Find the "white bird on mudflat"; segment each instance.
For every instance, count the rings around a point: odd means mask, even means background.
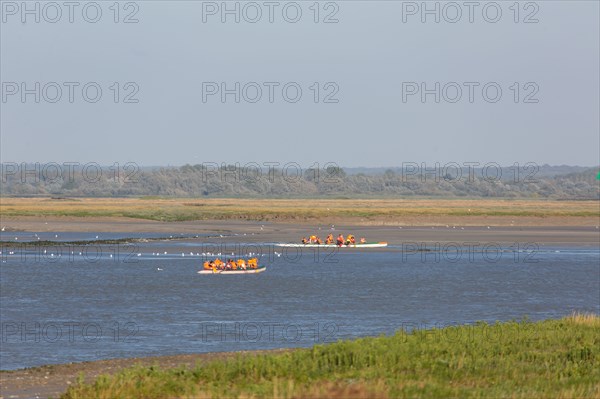
[[[157,267],[157,271],[161,271],[164,269],[158,268]]]
[[[3,227],[2,226],[1,231],[5,231],[5,227]]]

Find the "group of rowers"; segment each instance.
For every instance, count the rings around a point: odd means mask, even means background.
[[[258,269],[258,262],[257,258],[251,258],[247,260],[239,259],[236,261],[232,259],[228,259],[225,263],[218,258],[213,261],[205,261],[203,265],[204,270],[214,270],[212,271],[221,270],[238,270]]]
[[[340,233],[335,241],[335,244],[340,247],[344,245],[349,246],[347,245],[352,245],[356,244],[356,240],[354,235],[349,235],[345,238],[343,234]],[[305,237],[302,238],[302,244],[317,244],[321,245],[323,242],[319,237],[315,235],[311,235],[308,239]],[[324,244],[329,245],[334,244],[334,236],[330,233],[325,240]],[[360,238],[360,243],[362,244],[366,243],[365,238]]]

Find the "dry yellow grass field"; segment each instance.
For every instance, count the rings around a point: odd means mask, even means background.
[[[548,218],[553,217],[569,217],[599,219],[600,215],[600,203],[596,201],[562,201],[479,199],[474,200],[450,199],[310,199],[303,200],[267,199],[185,199],[137,198],[78,198],[64,199],[42,198],[15,198],[5,197],[0,199],[0,212],[3,217],[20,217],[27,216],[40,217],[59,216],[82,217],[122,217],[161,221],[214,220],[250,220],[267,221],[342,220],[364,222],[416,216],[485,217],[507,217],[511,218],[526,217]]]

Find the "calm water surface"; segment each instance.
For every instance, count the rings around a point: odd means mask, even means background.
[[[505,252],[484,253],[463,248],[442,253],[403,253],[397,248],[335,253],[269,253],[259,261],[268,266],[267,272],[257,275],[235,276],[205,276],[196,274],[202,258],[171,254],[172,243],[165,243],[158,256],[141,246],[127,256],[114,256],[107,250],[96,256],[65,255],[54,258],[3,253],[0,266],[1,370],[48,364],[125,357],[305,346],[347,338],[393,332],[400,328],[420,328],[488,321],[529,318],[534,320],[561,317],[573,311],[600,312],[600,250],[587,248],[542,248],[528,253],[505,248]]]

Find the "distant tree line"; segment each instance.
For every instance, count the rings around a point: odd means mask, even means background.
[[[539,167],[501,168],[497,167],[477,168],[459,167],[421,168],[417,165],[385,170],[374,169],[372,173],[362,167],[358,173],[330,165],[320,169],[310,168],[305,170],[295,167],[276,168],[250,164],[244,166],[207,164],[170,167],[140,168],[133,164],[107,167],[80,165],[71,166],[30,164],[26,165],[2,164],[1,195],[10,196],[118,197],[139,196],[192,197],[339,197],[406,197],[415,196],[448,197],[541,198],[556,199],[600,199],[600,192],[597,168],[543,166]]]

